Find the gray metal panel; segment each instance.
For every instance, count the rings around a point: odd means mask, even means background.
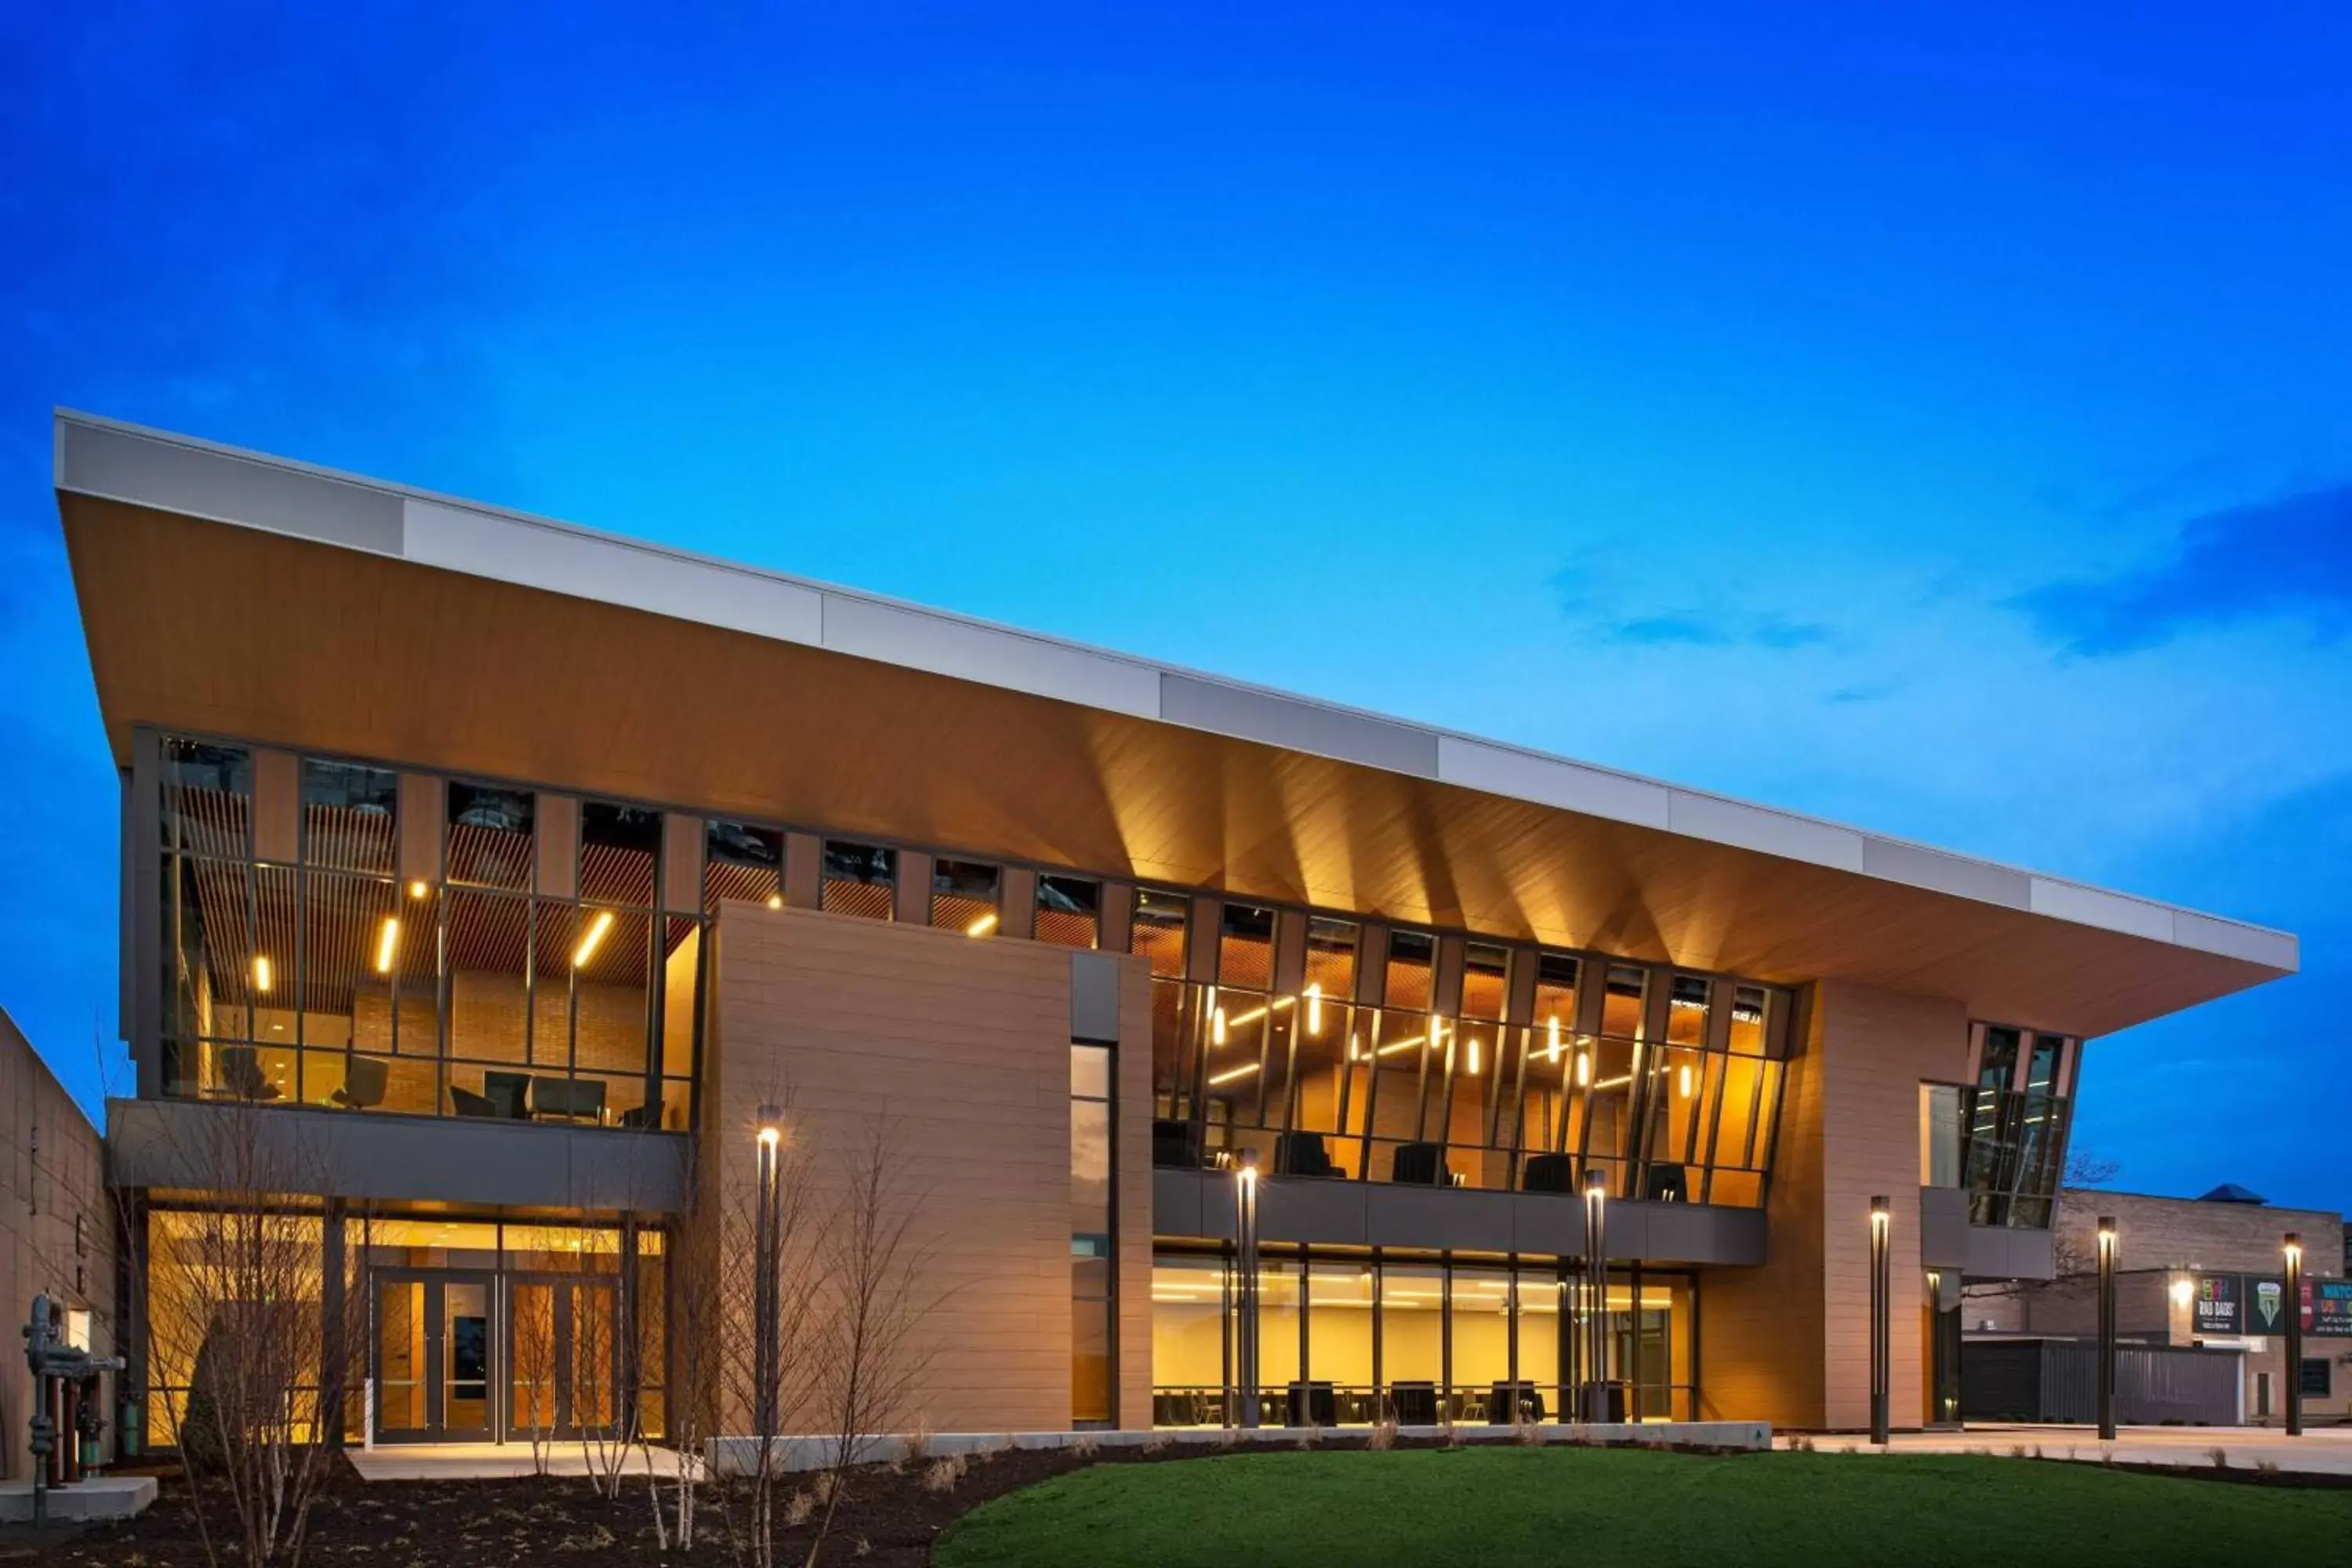
[[[1231,1203],[1206,1204],[1211,1180],[1206,1173],[1177,1169],[1153,1169],[1153,1233],[1159,1237],[1233,1240],[1235,1237],[1235,1218]],[[1219,1183],[1220,1190],[1229,1192],[1229,1184]]]
[[[2055,1278],[2053,1243],[2049,1231],[1972,1225],[1969,1228],[1965,1275],[1971,1280],[2019,1279],[2045,1281]]]
[[[395,555],[404,550],[403,502],[395,494],[280,466],[184,446],[156,437],[75,423],[59,425],[57,488],[166,510],[302,535],[338,544]]]
[[[248,1117],[262,1166],[310,1193],[360,1201],[448,1203],[488,1207],[623,1210],[651,1214],[683,1213],[690,1191],[692,1143],[687,1135],[460,1119],[415,1118],[286,1108],[251,1108],[171,1100],[110,1100],[109,1152],[113,1181],[122,1185],[197,1188],[218,1184],[207,1175],[225,1142],[246,1137],[227,1118]]]
[[[1865,836],[1862,869],[1868,875],[2022,910],[2030,906],[2030,878],[2021,871],[1874,836]]]
[[[1284,1242],[1319,1242],[1349,1246],[1367,1246],[1372,1241],[1368,1221],[1368,1194],[1381,1190],[1362,1184],[1338,1181],[1267,1179],[1260,1184],[1259,1219],[1261,1239]]]
[[[1511,1250],[1514,1234],[1513,1215],[1520,1194],[1463,1189],[1443,1189],[1365,1183],[1360,1186],[1366,1196],[1366,1240],[1374,1245],[1429,1249],[1448,1248],[1503,1253]],[[1307,1240],[1316,1238],[1301,1236],[1284,1239]]]
[[[1224,685],[1165,671],[1160,678],[1159,717],[1166,721],[1311,753],[1353,761],[1391,771],[1432,778],[1437,777],[1437,738],[1434,733],[1273,693]]]
[[[1097,952],[1076,952],[1071,954],[1070,1025],[1072,1040],[1112,1046],[1119,1045],[1121,955]]]
[[[1920,1262],[1923,1268],[1967,1272],[1971,1252],[1969,1215],[1969,1194],[1961,1188],[1924,1187],[1919,1190]]]
[[[2215,918],[2183,910],[2173,910],[2173,939],[2176,943],[2287,971],[2299,970],[2299,939],[2294,935]]]
[[[1648,1229],[1643,1261],[1755,1266],[1765,1262],[1767,1228],[1763,1210],[1674,1203],[1637,1204],[1612,1205],[1611,1225],[1614,1230],[1618,1211],[1643,1212]],[[1612,1244],[1612,1256],[1619,1255]]]

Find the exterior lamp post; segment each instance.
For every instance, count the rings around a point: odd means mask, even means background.
[[[2102,1215],[2096,1221],[2097,1320],[2098,1353],[2097,1411],[2100,1439],[2112,1441],[2116,1436],[2115,1407],[2116,1361],[2116,1288],[2117,1240],[2115,1217]]]
[[[1248,1429],[1260,1426],[1258,1367],[1258,1248],[1257,1229],[1258,1173],[1255,1151],[1244,1151],[1236,1172],[1237,1233],[1240,1287],[1238,1294],[1239,1331],[1237,1348],[1238,1425]]]
[[[755,1249],[755,1355],[754,1376],[755,1421],[763,1444],[772,1443],[780,1419],[780,1263],[782,1110],[774,1104],[760,1107],[757,1137],[758,1159]]]
[[[1870,1398],[1872,1442],[1883,1447],[1889,1442],[1889,1396],[1890,1365],[1889,1343],[1891,1207],[1887,1197],[1881,1195],[1870,1199]]]
[[[2299,1436],[2303,1432],[2302,1331],[2302,1286],[2303,1257],[2299,1233],[2286,1233],[2284,1238],[2285,1311],[2285,1413],[2287,1436]]]
[[[1609,1420],[1607,1370],[1608,1331],[1608,1258],[1606,1226],[1607,1173],[1596,1166],[1587,1171],[1583,1191],[1586,1269],[1591,1290],[1584,1325],[1588,1373],[1585,1384],[1584,1418],[1588,1423],[1603,1424]]]

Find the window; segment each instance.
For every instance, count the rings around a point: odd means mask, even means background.
[[[1273,948],[1276,917],[1273,910],[1228,901],[1222,908],[1217,979],[1220,986],[1262,992],[1271,988],[1273,974]]]
[[[781,831],[734,822],[713,820],[707,824],[705,833],[704,899],[706,910],[714,913],[722,900],[731,899],[761,904],[770,909],[782,908],[785,840]]]
[[[1328,1001],[1342,1003],[1353,1001],[1360,928],[1355,922],[1319,916],[1309,917],[1307,936],[1306,987]]]
[[[1391,1007],[1426,1012],[1432,1005],[1434,961],[1434,939],[1429,933],[1393,930],[1390,934],[1384,991],[1385,1005]]]
[[[535,852],[535,798],[530,792],[452,782],[447,787],[448,834],[446,842],[447,873],[450,881],[526,890],[533,885]]]
[[[391,770],[307,758],[302,761],[300,784],[303,824],[302,858],[307,865],[389,875],[395,870],[397,812],[397,776]]]
[[[1508,951],[1498,945],[1473,942],[1465,943],[1461,1015],[1466,1018],[1498,1020],[1504,1016],[1507,993]]]
[[[993,931],[999,919],[1001,872],[997,866],[966,860],[940,858],[933,862],[929,922],[934,926],[963,931],[971,935],[985,935]]]
[[[1224,1392],[1231,1380],[1231,1326],[1227,1267],[1218,1258],[1164,1254],[1155,1258],[1151,1282],[1152,1317],[1153,1422],[1155,1426],[1216,1426],[1225,1422]]]
[[[2305,1398],[2332,1399],[2331,1362],[2323,1358],[2305,1358],[2300,1362],[2301,1392]]]
[[[1054,945],[1089,950],[1099,945],[1101,883],[1091,879],[1058,875],[1040,875],[1038,880],[1033,935],[1035,940]]]
[[[657,868],[663,835],[662,814],[652,809],[589,801],[581,807],[579,888],[581,900],[591,904],[614,904],[648,910],[657,901]]]
[[[1116,1267],[1113,1247],[1113,1055],[1108,1047],[1073,1043],[1070,1047],[1071,1118],[1072,1415],[1076,1422],[1108,1422],[1115,1418],[1112,1365]]]
[[[895,852],[887,847],[829,839],[824,845],[820,902],[824,911],[885,921],[894,919]]]
[[[1175,978],[1184,975],[1188,901],[1182,894],[1139,888],[1136,892],[1132,924],[1131,951],[1148,956],[1152,975]]]

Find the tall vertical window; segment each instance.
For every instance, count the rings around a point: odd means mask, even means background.
[[[1105,1423],[1115,1419],[1112,1367],[1116,1270],[1113,1248],[1112,1053],[1108,1047],[1073,1043],[1070,1047],[1071,1118],[1072,1415],[1075,1422]]]
[[[1222,908],[1217,981],[1221,987],[1263,992],[1272,987],[1275,913],[1271,909],[1228,901]]]
[[[780,831],[735,822],[711,820],[705,828],[704,902],[707,910],[715,914],[722,900],[740,900],[774,909],[782,906],[783,836]]]
[[[1477,942],[1465,943],[1461,1014],[1465,1017],[1496,1021],[1503,1016],[1507,991],[1508,951],[1498,945]]]
[[[252,1003],[267,968],[257,963],[253,846],[254,765],[249,750],[167,738],[162,752],[162,898],[165,1079],[174,1092],[255,1100],[279,1099],[285,1088],[273,1081],[252,1046]]]
[[[1132,922],[1131,951],[1147,956],[1154,977],[1180,978],[1184,974],[1188,901],[1182,894],[1139,888],[1136,892]]]
[[[1101,883],[1092,879],[1059,875],[1039,875],[1032,936],[1037,941],[1055,945],[1090,950],[1099,945]]]
[[[1306,980],[1307,987],[1328,1003],[1347,1004],[1353,1000],[1360,928],[1355,922],[1319,916],[1309,917],[1307,935]]]
[[[1390,934],[1383,1001],[1390,1007],[1425,1012],[1431,1007],[1433,994],[1434,939],[1429,933],[1394,930]]]
[[[570,1054],[573,1107],[583,1111],[593,1104],[599,1120],[625,1116],[634,1124],[642,1119],[652,1016],[652,965],[663,827],[662,814],[651,809],[589,801],[580,807],[580,901],[562,954],[571,991]]]
[[[820,901],[824,911],[887,921],[894,918],[896,852],[887,847],[839,840],[827,840],[824,846]]]
[[[934,860],[930,904],[930,924],[979,936],[992,933],[999,920],[1002,872],[997,866],[973,861],[940,858]]]
[[[532,887],[535,858],[535,798],[530,792],[452,782],[448,786],[447,876],[454,882],[526,890]]]

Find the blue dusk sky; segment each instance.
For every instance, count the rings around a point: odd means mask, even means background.
[[[2352,1208],[2352,9],[2337,5],[852,5],[661,13],[644,7],[128,5],[89,0],[0,15],[0,1001],[90,1105],[116,1026],[118,805],[50,492],[50,407],[64,405],[566,518],[1719,790],[2298,931],[2302,975],[2096,1043],[2084,1075],[2077,1144],[2121,1163],[2120,1186],[2183,1194],[2236,1180],[2282,1203]]]

